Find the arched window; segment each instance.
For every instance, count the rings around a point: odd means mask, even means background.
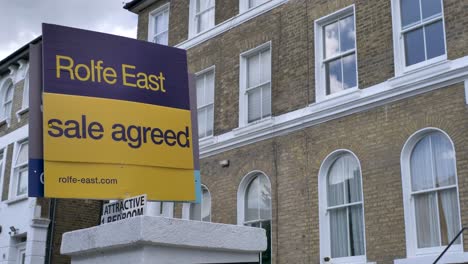
[[[193,203],[189,205],[190,207],[189,216],[190,220],[193,220],[209,222],[211,221],[211,196],[209,191],[206,187],[202,185],[202,198],[201,203],[197,204]]]
[[[12,106],[13,98],[13,90],[14,88],[13,83],[9,78],[4,84],[1,91],[0,92],[1,98],[0,113],[1,119],[6,119],[10,118]]]
[[[407,245],[409,255],[415,255],[432,253],[437,253],[450,242],[461,229],[458,194],[455,153],[453,143],[445,133],[437,129],[426,129],[416,133],[408,140],[403,149],[402,156],[402,169]],[[455,250],[462,250],[460,237],[450,249]]]
[[[365,241],[364,218],[361,172],[359,163],[356,157],[349,151],[340,150],[333,153],[327,157],[322,165],[319,176],[320,230],[320,240],[321,255],[322,259],[327,258],[333,259],[335,263],[365,263],[366,259],[365,254]]]
[[[238,222],[243,225],[262,228],[266,230],[267,238],[267,250],[260,255],[260,264],[267,264],[271,263],[271,221],[272,217],[271,208],[271,185],[267,176],[260,172],[255,172],[246,176],[241,183],[238,193]]]

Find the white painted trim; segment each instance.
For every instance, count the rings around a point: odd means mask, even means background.
[[[459,226],[462,226],[461,220],[460,203],[458,181],[458,176],[456,162],[456,148],[450,136],[444,131],[438,128],[431,127],[427,127],[414,132],[406,141],[402,149],[400,159],[402,183],[405,228],[406,248],[407,257],[412,257],[424,255],[439,254],[444,250],[445,246],[432,248],[418,249],[416,245],[417,241],[416,226],[414,211],[414,199],[411,199],[411,179],[410,160],[412,152],[416,144],[425,136],[432,132],[441,132],[449,140],[454,151],[455,159],[455,176],[456,182],[457,200],[459,211],[458,213],[460,218]],[[461,235],[461,245],[452,245],[448,252],[463,252],[463,235]]]
[[[468,80],[467,78],[464,82],[465,88],[465,101],[468,106]]]
[[[8,154],[8,147],[2,147],[1,149],[0,147],[0,152],[3,152],[2,167],[1,171],[0,172],[0,202],[3,195],[3,187],[5,179],[5,172],[6,162],[6,158]]]
[[[189,49],[194,47],[217,36],[234,28],[248,21],[269,11],[289,1],[290,0],[272,0],[255,8],[250,9],[243,13],[237,15],[219,24],[212,28],[197,35],[193,36],[189,34],[189,39],[178,44],[174,46],[182,49]],[[189,14],[194,14],[190,9]],[[193,20],[189,17],[190,21]]]
[[[443,0],[441,0],[441,12],[444,35],[444,42],[445,54],[407,67],[405,61],[405,57],[404,40],[401,31],[402,28],[401,23],[400,0],[391,0],[392,23],[394,55],[395,75],[398,76],[408,73],[414,70],[430,66],[432,64],[443,61],[447,61],[447,45],[445,25],[445,21]]]
[[[463,83],[468,77],[468,56],[451,61],[446,61],[436,65],[393,78],[365,89],[360,90],[350,94],[345,98],[311,104],[307,107],[293,111],[274,117],[271,125],[266,126],[262,126],[240,134],[233,130],[229,132],[215,136],[211,144],[200,146],[200,157],[203,158],[214,155],[249,144],[302,129],[345,116],[364,111],[396,101],[413,96],[449,86],[456,83]]]
[[[325,68],[323,64],[324,58],[323,52],[324,48],[323,33],[323,27],[334,21],[346,16],[353,15],[354,25],[355,31],[356,33],[356,22],[355,5],[353,4],[347,7],[346,7],[324,17],[318,19],[314,21],[315,49],[315,78],[316,98],[316,102],[323,101],[348,92],[348,90],[341,91],[333,94],[327,95],[326,92],[326,83]],[[355,33],[355,49],[354,53],[356,58],[356,86],[349,89],[350,90],[354,90],[358,89],[359,83],[358,72],[357,35]]]
[[[319,219],[320,257],[321,263],[327,264],[328,263],[333,263],[362,264],[367,263],[367,259],[366,254],[362,256],[347,257],[332,259],[328,262],[323,261],[325,257],[331,257],[330,238],[330,232],[329,219],[327,211],[327,180],[329,169],[338,158],[344,154],[350,154],[354,157],[358,164],[360,172],[362,205],[363,215],[364,249],[366,253],[366,233],[364,201],[363,187],[362,170],[360,161],[355,153],[347,149],[338,149],[327,155],[320,167],[318,176],[319,210]]]
[[[149,42],[153,42],[153,37],[155,36],[151,35],[154,33],[154,18],[162,12],[168,11],[168,31],[170,27],[169,21],[170,23],[170,2],[167,3],[157,8],[149,13],[148,18],[148,26],[147,39]],[[168,32],[168,39],[169,37],[169,30]]]
[[[15,159],[18,153],[18,149],[21,144],[28,141],[28,135],[26,135],[26,137],[21,138],[16,141],[15,140],[13,151],[10,173],[10,179],[9,194],[8,201],[4,201],[8,204],[15,203],[15,202],[20,201],[24,199],[27,200],[28,196],[28,194],[27,193],[22,195],[17,196],[16,194],[16,190],[15,190],[17,186],[18,180],[15,174]],[[28,190],[29,188],[29,182],[28,184]]]
[[[240,71],[239,78],[239,128],[247,126],[256,124],[261,122],[265,119],[267,120],[272,117],[262,118],[259,120],[250,123],[248,122],[247,95],[246,91],[247,87],[247,61],[249,57],[261,52],[269,50],[270,52],[270,71],[272,68],[272,41],[269,41],[249,50],[245,51],[240,54],[240,58],[239,71]],[[270,89],[272,90],[272,86],[271,73],[270,80]]]

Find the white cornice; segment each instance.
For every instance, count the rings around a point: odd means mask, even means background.
[[[393,78],[365,89],[345,93],[341,96],[337,96],[282,115],[276,116],[272,119],[272,123],[267,126],[250,126],[241,128],[243,133],[238,133],[236,129],[230,132],[213,137],[209,144],[205,144],[200,147],[200,157],[202,158],[214,155],[249,144],[277,136],[295,131],[321,123],[338,118],[360,112],[392,102],[437,89],[442,88],[455,83],[460,83],[468,79],[468,56],[451,61],[447,61]]]
[[[175,47],[183,49],[189,49],[198,45],[223,33],[242,24],[275,8],[289,1],[287,0],[272,0],[265,3],[233,17],[200,34],[194,36],[185,41],[178,44]]]

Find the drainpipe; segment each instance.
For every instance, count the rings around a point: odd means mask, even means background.
[[[50,264],[52,263],[52,259],[53,243],[55,228],[55,224],[56,206],[56,202],[57,202],[55,198],[51,198],[49,201],[49,218],[51,222],[50,228],[49,228],[47,236],[46,254],[45,259],[45,263]]]

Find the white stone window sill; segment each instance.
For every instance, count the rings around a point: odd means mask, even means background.
[[[18,123],[21,119],[21,116],[29,111],[29,107],[25,107],[16,112],[16,116],[18,120]]]
[[[237,136],[246,134],[260,130],[266,128],[270,128],[274,123],[274,117],[270,116],[254,122],[246,124],[244,126],[233,129],[233,133]]]
[[[403,65],[403,70],[401,73],[402,75],[421,70],[432,67],[436,65],[445,63],[447,60],[447,55],[445,54],[440,56],[424,61],[418,63],[410,66],[407,66]]]
[[[354,88],[347,89],[330,95],[328,95],[322,98],[318,98],[316,102],[310,105],[313,109],[315,111],[319,111],[322,109],[326,109],[335,106],[344,104],[353,101],[361,96],[361,92],[362,92],[358,87],[354,87]]]
[[[442,60],[437,62],[427,65],[412,69],[412,70],[405,71],[399,75],[392,78],[388,80],[391,87],[400,86],[404,84],[411,83],[415,82],[421,79],[426,79],[430,76],[433,77],[443,73],[450,69],[451,64],[449,60]]]
[[[199,139],[199,147],[201,147],[209,145],[216,143],[216,139],[212,134],[211,136],[207,136]]]
[[[22,201],[29,199],[27,195],[22,195],[20,196],[16,196],[18,197],[10,198],[9,200],[3,201],[6,203],[4,204],[10,205],[21,202]]]
[[[439,255],[440,254],[434,254],[432,255],[412,256],[405,259],[398,259],[394,260],[394,264],[424,264],[433,263],[435,260]],[[459,263],[463,263],[468,261],[468,252],[448,252],[437,262],[440,264]]]
[[[4,118],[0,120],[0,127],[1,127],[5,125],[8,127],[10,127],[11,119],[9,118]]]

